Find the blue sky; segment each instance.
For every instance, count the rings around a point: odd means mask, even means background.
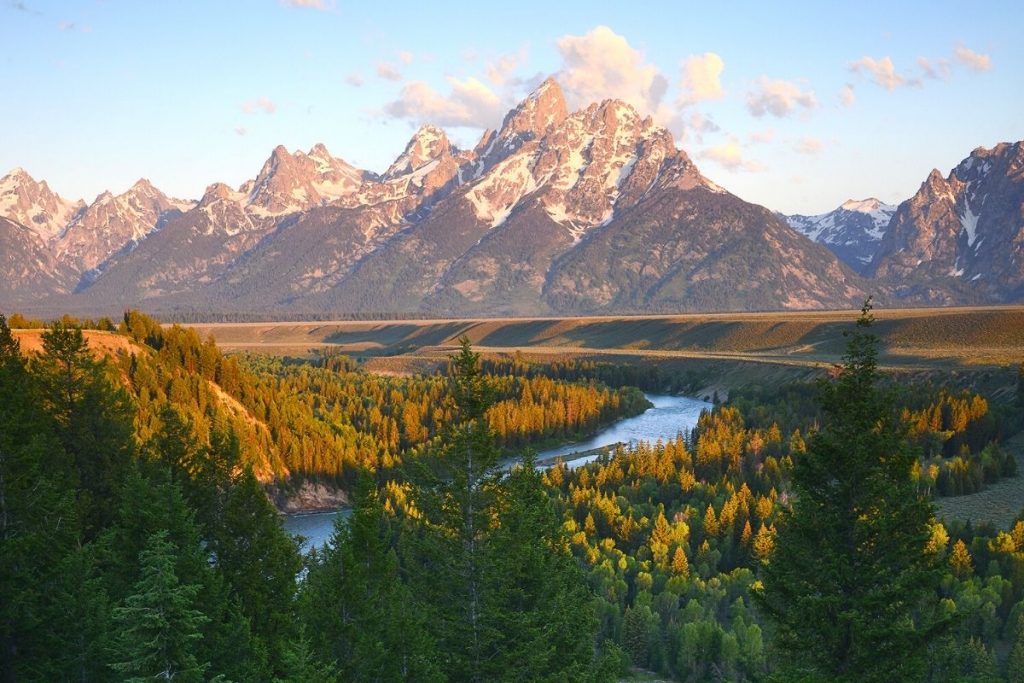
[[[0,173],[19,165],[66,197],[91,199],[106,188],[120,193],[143,175],[172,195],[195,198],[214,180],[236,185],[255,175],[275,144],[307,150],[318,141],[351,163],[379,172],[388,166],[419,123],[439,123],[461,145],[470,146],[541,79],[552,74],[561,82],[572,107],[609,96],[625,99],[669,128],[705,175],[742,197],[788,213],[828,211],[846,199],[873,196],[894,203],[910,196],[934,166],[945,173],[974,148],[1024,138],[1024,10],[1012,2],[799,3],[581,2],[460,3],[270,0],[186,2],[0,0],[0,78],[6,95],[0,103]]]

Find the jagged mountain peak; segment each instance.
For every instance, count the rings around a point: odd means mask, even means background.
[[[222,182],[215,182],[207,186],[198,204],[199,207],[207,206],[217,201],[234,199],[240,194],[234,190],[228,185]]]
[[[48,240],[59,234],[85,205],[81,200],[75,201],[66,200],[50,189],[46,181],[36,181],[24,168],[16,167],[0,179],[0,216],[25,226],[41,239]]]
[[[458,149],[451,145],[447,135],[443,129],[432,125],[423,125],[413,135],[402,153],[392,164],[382,176],[386,179],[391,179],[412,173],[429,163],[453,156],[458,153]]]
[[[247,195],[244,204],[251,211],[261,217],[277,216],[296,212],[331,203],[356,193],[366,174],[340,159],[333,157],[321,142],[311,148],[308,154],[298,149],[293,153],[281,144],[274,148],[255,179],[245,183],[238,189]]]
[[[9,179],[26,179],[34,181],[31,175],[24,168],[17,166],[12,169],[0,179],[0,181],[5,181]]]
[[[544,81],[520,103],[505,116],[498,136],[505,139],[516,137],[532,139],[544,136],[561,123],[569,115],[563,91],[553,76]]]

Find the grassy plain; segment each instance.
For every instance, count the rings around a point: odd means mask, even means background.
[[[484,354],[522,354],[541,359],[575,357],[627,363],[655,363],[705,378],[701,389],[709,392],[751,382],[770,384],[816,374],[840,361],[845,344],[844,332],[850,328],[858,311],[820,311],[559,318],[299,322],[194,324],[194,328],[204,336],[212,334],[223,349],[300,356],[328,349],[368,359],[371,370],[399,373],[419,370],[450,353],[463,334]],[[882,341],[882,364],[890,371],[918,374],[969,375],[984,382],[986,373],[1003,374],[1009,366],[1024,359],[1024,307],[1020,306],[996,307],[876,310],[876,330]]]

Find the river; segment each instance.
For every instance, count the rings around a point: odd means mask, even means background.
[[[573,454],[583,452],[618,443],[634,444],[640,441],[654,442],[659,439],[666,441],[695,427],[702,411],[711,409],[713,404],[687,397],[650,394],[644,394],[653,406],[640,415],[618,421],[589,439],[538,453],[538,460],[543,461],[560,458],[571,467],[578,467],[597,458],[601,454],[590,454],[586,456],[573,458]],[[331,536],[335,519],[339,515],[348,515],[348,510],[341,511],[285,516],[284,527],[289,533],[302,535],[306,540],[303,546],[303,552],[313,546],[322,547]]]

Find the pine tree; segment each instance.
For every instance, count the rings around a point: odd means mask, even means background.
[[[273,671],[283,672],[282,664],[287,642],[294,634],[294,599],[297,575],[302,565],[295,542],[282,528],[280,517],[268,499],[262,487],[250,470],[246,470],[232,488],[225,504],[223,525],[220,534],[213,540],[212,547],[218,568],[251,624],[253,634],[265,647]]]
[[[595,665],[594,650],[597,622],[592,596],[588,592],[582,572],[570,552],[566,538],[531,455],[527,455],[521,465],[515,467],[502,483],[502,494],[494,532],[489,541],[484,583],[488,588],[484,600],[485,632],[500,634],[493,646],[496,652],[488,658],[484,670],[486,681],[593,681]]]
[[[73,461],[76,478],[79,514],[85,539],[90,540],[112,521],[112,513],[116,508],[116,494],[134,454],[135,447],[133,422],[135,411],[127,392],[109,376],[106,363],[93,359],[81,329],[63,320],[52,324],[41,336],[43,351],[33,359],[32,369],[39,382],[44,407],[55,423],[57,435]]]
[[[34,672],[37,677],[47,671],[61,645],[52,623],[47,622],[46,613],[52,605],[56,584],[62,580],[58,565],[76,547],[78,526],[75,511],[70,463],[49,421],[40,408],[33,380],[27,371],[18,342],[11,333],[4,317],[0,314],[0,680],[11,680]]]
[[[397,556],[392,546],[392,530],[370,473],[363,473],[358,479],[352,498],[352,514],[346,521],[339,517],[330,544],[310,570],[302,586],[300,613],[320,661],[336,662],[343,680],[354,682],[440,681],[445,679],[438,666],[433,642],[422,614],[411,606],[414,602],[408,587],[401,580]]]
[[[417,470],[414,501],[422,516],[408,533],[415,541],[413,587],[434,620],[439,646],[448,658],[446,669],[452,680],[476,682],[484,680],[484,664],[491,655],[488,648],[500,635],[488,632],[483,616],[488,539],[496,503],[496,492],[500,475],[495,437],[484,416],[491,402],[488,386],[480,371],[480,356],[472,351],[468,339],[462,337],[460,353],[454,358],[450,386],[455,402],[454,419],[447,427],[439,454]]]
[[[1024,613],[1018,618],[1013,630],[1014,632],[1013,644],[1006,665],[1006,679],[1011,683],[1024,683]]]
[[[889,397],[877,387],[877,338],[869,331],[873,320],[869,301],[849,338],[841,372],[835,382],[822,382],[819,395],[824,414],[822,427],[807,443],[807,452],[795,461],[792,483],[793,507],[782,512],[775,548],[761,572],[763,591],[755,594],[764,612],[777,626],[777,642],[788,677],[810,680],[849,681],[888,681],[920,679],[925,648],[942,625],[936,614],[940,569],[935,555],[926,551],[933,515],[931,504],[920,496],[910,475],[916,456],[908,447],[903,427]]]
[[[142,576],[135,586],[134,593],[125,599],[123,605],[114,609],[114,618],[120,631],[111,668],[124,676],[123,680],[138,683],[151,680],[181,681],[185,683],[202,681],[207,664],[198,662],[193,652],[196,641],[201,640],[201,628],[207,619],[195,605],[200,586],[192,584],[180,584],[174,569],[175,546],[167,540],[166,531],[154,533],[139,557]]]

